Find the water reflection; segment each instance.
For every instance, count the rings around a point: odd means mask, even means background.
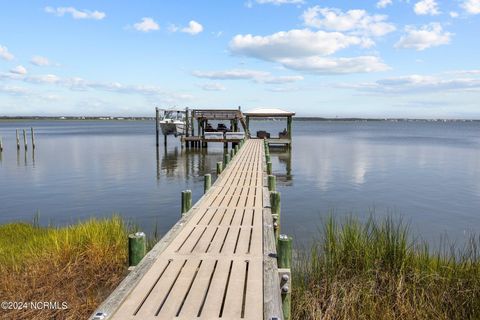
[[[277,160],[278,162],[273,164],[274,169],[274,173],[277,177],[277,181],[283,185],[288,186],[293,186],[292,163],[292,153],[291,149],[284,147],[270,147],[270,154],[273,161]]]

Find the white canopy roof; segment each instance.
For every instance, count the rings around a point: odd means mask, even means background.
[[[253,109],[243,112],[245,116],[269,117],[292,116],[295,115],[295,112],[288,111],[276,108],[255,108],[257,109]]]

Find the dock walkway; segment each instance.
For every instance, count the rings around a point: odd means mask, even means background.
[[[251,139],[247,141],[223,171],[209,190],[149,253],[100,307],[97,311],[104,314],[103,319],[124,320],[129,319],[282,319],[281,302],[275,256],[276,252],[266,183],[266,174],[264,170],[264,152],[263,141]]]

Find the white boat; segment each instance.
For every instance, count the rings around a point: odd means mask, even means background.
[[[161,130],[164,135],[172,135],[172,134],[176,136],[185,134],[186,125],[185,124],[185,111],[175,110],[169,109],[167,110],[161,109],[158,111],[161,111],[159,123]]]

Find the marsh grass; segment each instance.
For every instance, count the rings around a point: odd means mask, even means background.
[[[0,296],[2,301],[34,301],[67,302],[68,310],[24,310],[20,311],[10,310],[0,310],[0,319],[85,319],[101,303],[123,278],[126,270],[127,250],[127,238],[130,228],[120,217],[114,216],[107,219],[93,219],[66,227],[40,227],[37,222],[32,224],[22,223],[13,223],[0,226]]]
[[[480,319],[480,263],[478,246],[480,242],[478,238],[471,238],[463,248],[445,245],[439,250],[431,250],[426,244],[413,240],[408,228],[404,223],[389,218],[379,221],[371,218],[365,223],[360,223],[357,219],[349,218],[339,223],[333,218],[329,218],[325,222],[319,239],[312,246],[310,250],[302,251],[294,261],[293,274],[293,319],[470,319]]]

